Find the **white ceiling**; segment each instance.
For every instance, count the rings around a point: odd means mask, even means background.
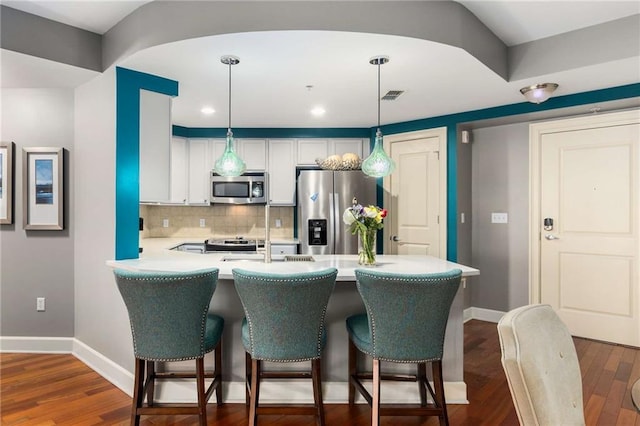
[[[392,60],[381,68],[381,90],[405,90],[396,101],[382,103],[382,124],[404,121],[519,102],[524,101],[518,90],[523,86],[548,81],[559,83],[558,95],[568,94],[638,82],[640,78],[638,57],[536,77],[532,80],[506,82],[463,50],[432,42],[403,37],[353,33],[313,31],[288,31],[284,32],[255,32],[199,38],[158,46],[136,53],[118,65],[178,80],[180,94],[173,102],[173,123],[190,127],[227,127],[228,67],[220,63],[220,56],[230,54],[240,57],[240,64],[232,68],[233,86],[232,127],[371,127],[376,123],[376,68],[368,63],[370,57],[385,54]],[[460,1],[508,45],[518,44],[640,13],[640,2],[596,1],[571,2],[487,1]],[[104,32],[146,1],[3,1],[5,5],[100,33]],[[73,87],[93,77],[92,72],[2,50],[2,87]],[[312,117],[309,111],[320,104],[328,111],[323,118]],[[203,116],[198,110],[207,105],[218,111],[212,116]]]

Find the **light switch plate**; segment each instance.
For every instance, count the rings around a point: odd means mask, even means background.
[[[508,223],[508,213],[498,212],[495,212],[491,213],[491,223],[504,223],[504,224]]]

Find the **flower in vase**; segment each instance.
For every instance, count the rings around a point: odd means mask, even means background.
[[[350,227],[351,234],[368,231],[379,230],[384,226],[382,222],[387,214],[387,210],[373,205],[371,205],[364,207],[359,204],[355,204],[348,208],[347,208],[343,214],[343,222]]]

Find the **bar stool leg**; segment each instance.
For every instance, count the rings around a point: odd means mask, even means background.
[[[325,422],[322,391],[321,382],[321,359],[315,359],[311,361],[312,365],[312,377],[313,385],[314,397],[317,413],[317,424],[320,426],[324,426]]]
[[[198,402],[198,406],[199,422],[200,426],[207,426],[207,418],[206,407],[207,405],[205,391],[205,383],[204,378],[205,374],[204,365],[204,357],[196,358],[196,381]]]
[[[251,378],[251,392],[249,416],[249,426],[255,426],[257,422],[257,412],[259,396],[259,389],[261,370],[261,360],[252,359],[251,362],[252,371]]]
[[[379,426],[380,422],[380,394],[381,382],[380,373],[381,375],[380,366],[380,360],[373,358],[373,377],[372,400],[372,411],[371,426]]]
[[[155,389],[155,373],[156,375],[155,366],[155,362],[147,360],[146,363],[146,380],[147,386],[146,384],[147,393],[146,391],[147,405],[149,406],[153,406],[154,393]]]
[[[350,338],[348,344],[348,368],[349,372],[348,383],[348,402],[350,406],[354,405],[355,397],[355,387],[352,382],[352,378],[357,374],[357,349]]]
[[[222,390],[222,337],[216,347],[214,351],[214,360],[215,364],[214,369],[214,380],[219,380],[218,384],[215,390],[216,394],[216,399],[217,405],[221,405],[223,401]]]
[[[436,405],[440,406],[442,410],[439,416],[441,426],[449,426],[448,418],[445,395],[444,392],[444,387],[442,371],[442,363],[439,359],[438,361],[432,361],[432,370],[434,385],[435,396],[434,397]]]
[[[245,404],[248,408],[250,404],[251,393],[252,367],[252,362],[251,357],[248,352],[245,352],[245,371],[246,375],[245,390]]]
[[[140,423],[140,417],[137,413],[137,409],[142,406],[144,398],[143,389],[144,389],[145,371],[145,361],[136,357],[135,362],[133,401],[131,416],[131,425],[138,426]]]
[[[417,375],[421,405],[423,407],[427,407],[427,388],[426,383],[427,379],[426,374],[426,363],[417,363]]]

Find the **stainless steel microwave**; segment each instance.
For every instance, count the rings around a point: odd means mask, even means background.
[[[247,172],[240,176],[234,177],[223,177],[211,171],[210,200],[211,203],[224,204],[266,204],[267,200],[267,176],[266,172]]]

